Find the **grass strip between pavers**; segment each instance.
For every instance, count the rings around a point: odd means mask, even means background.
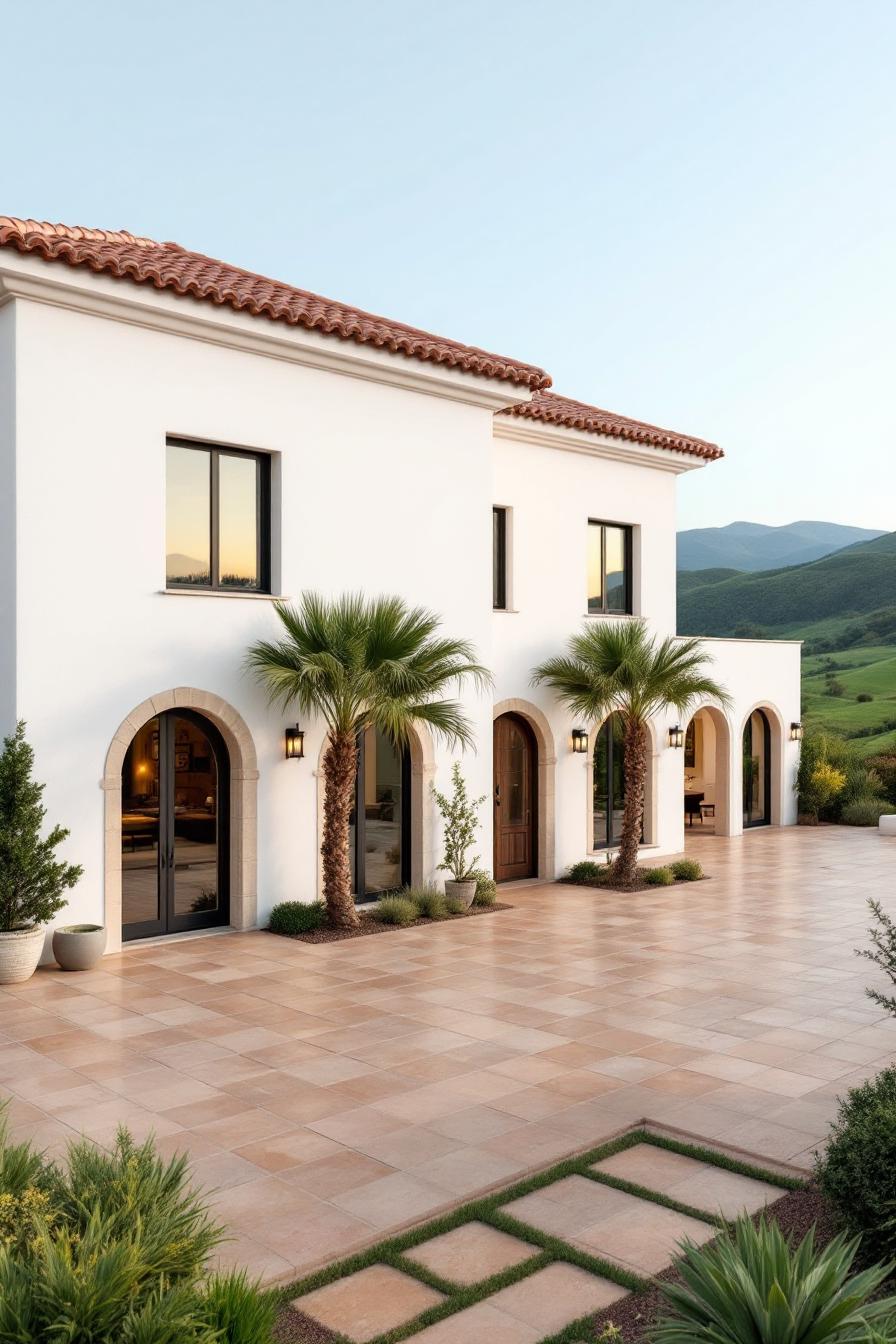
[[[383,1240],[363,1251],[332,1264],[278,1291],[281,1303],[292,1302],[317,1289],[376,1264],[391,1266],[444,1295],[446,1299],[392,1330],[375,1337],[368,1344],[396,1344],[556,1262],[566,1262],[635,1292],[647,1288],[650,1281],[613,1263],[581,1251],[560,1237],[540,1231],[503,1211],[503,1206],[571,1175],[579,1175],[723,1229],[729,1225],[724,1218],[689,1206],[665,1194],[590,1168],[593,1164],[644,1142],[788,1190],[802,1189],[805,1182],[701,1146],[643,1129],[636,1129],[493,1193],[474,1200],[409,1231]],[[413,1258],[413,1248],[470,1222],[483,1222],[532,1246],[533,1256],[489,1278],[468,1286],[459,1286],[433,1273]],[[568,1344],[580,1337],[593,1312],[546,1338],[540,1344]],[[353,1344],[349,1337],[332,1332],[337,1344]]]

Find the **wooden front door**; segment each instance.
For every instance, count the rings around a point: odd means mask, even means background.
[[[536,745],[531,729],[524,719],[514,714],[504,714],[494,722],[494,875],[497,882],[536,876],[536,871]]]

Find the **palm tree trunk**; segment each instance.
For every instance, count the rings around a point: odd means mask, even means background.
[[[637,719],[627,719],[625,728],[623,773],[624,777],[624,808],[621,844],[615,865],[615,874],[621,886],[633,885],[637,875],[637,860],[642,831],[645,784],[647,765],[647,735],[643,724]]]
[[[356,928],[360,921],[352,895],[351,869],[349,845],[351,811],[354,804],[358,756],[356,739],[353,733],[338,733],[331,736],[323,761],[324,789],[324,816],[321,849],[323,864],[323,894],[331,924],[340,928]]]

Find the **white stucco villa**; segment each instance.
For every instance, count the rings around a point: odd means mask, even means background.
[[[571,862],[614,848],[620,819],[620,760],[613,724],[575,724],[547,691],[530,688],[531,670],[584,622],[644,617],[659,635],[675,633],[676,478],[719,457],[716,446],[557,397],[540,369],[381,319],[167,244],[117,233],[0,218],[0,730],[25,718],[49,814],[72,829],[65,856],[86,870],[64,919],[105,922],[111,951],[125,940],[217,925],[251,928],[281,899],[313,899],[319,891],[322,725],[301,722],[303,756],[287,759],[284,722],[242,666],[247,645],[276,631],[272,598],[296,598],[303,590],[393,592],[441,613],[446,631],[472,640],[495,677],[494,699],[465,693],[479,748],[462,762],[472,793],[504,799],[503,809],[484,808],[481,850],[499,880],[556,876]],[[797,643],[714,640],[707,643],[732,707],[700,706],[689,725],[662,716],[653,725],[644,850],[658,856],[682,850],[685,824],[732,836],[748,826],[793,824],[799,709],[799,647]],[[354,833],[354,874],[359,897],[434,876],[440,848],[429,783],[446,784],[452,757],[421,733],[403,758],[372,732],[363,744]]]

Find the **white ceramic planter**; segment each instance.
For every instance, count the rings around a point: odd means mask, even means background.
[[[53,955],[63,971],[83,971],[91,969],[102,957],[106,943],[106,930],[102,925],[84,925],[61,926],[54,931],[52,943]]]
[[[36,969],[44,946],[45,932],[43,926],[30,926],[26,928],[8,932],[0,930],[0,985],[19,983],[28,980]]]
[[[450,880],[445,880],[445,895],[449,898],[457,898],[463,901],[468,909],[472,906],[476,891],[477,884],[475,880],[461,882]]]

